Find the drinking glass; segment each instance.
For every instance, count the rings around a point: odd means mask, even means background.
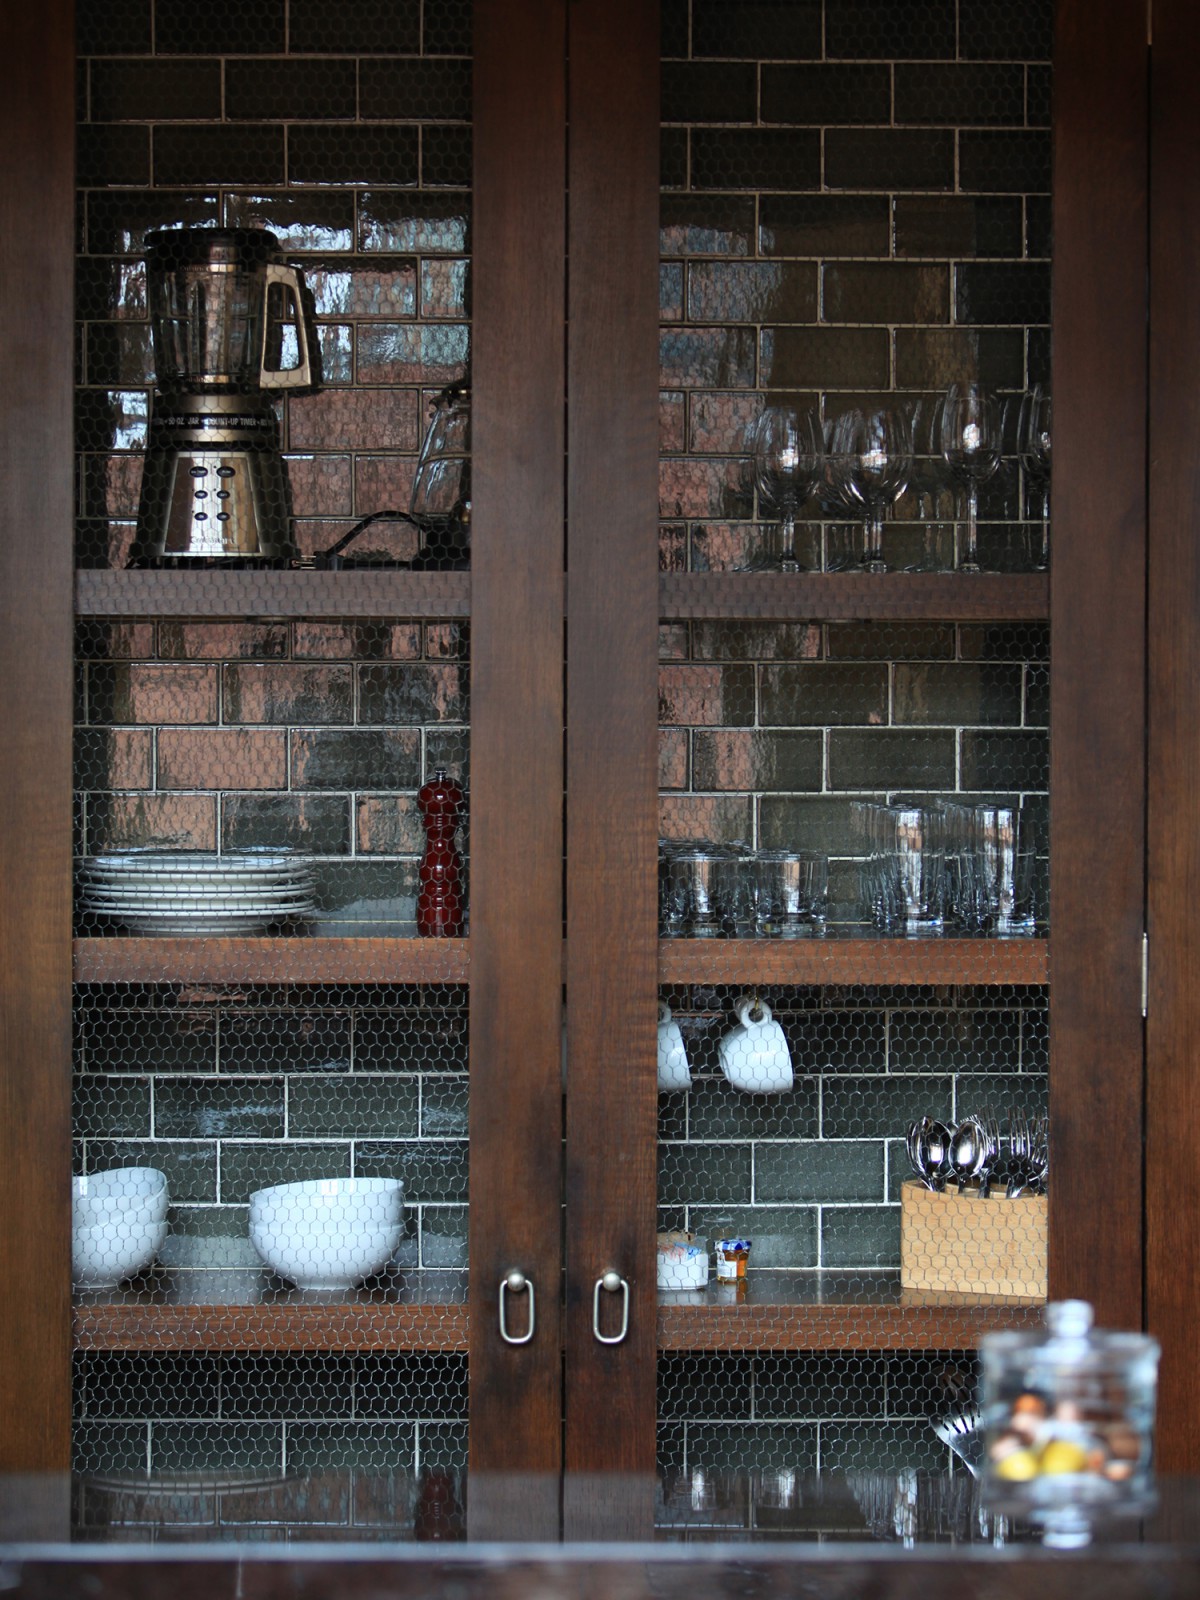
[[[999,466],[1001,446],[1001,418],[995,399],[983,385],[975,382],[949,385],[942,407],[941,430],[941,453],[953,480],[965,487],[967,502],[966,546],[957,568],[965,572],[980,572],[977,552],[977,518],[979,485],[991,477]]]
[[[851,409],[837,418],[832,431],[830,463],[834,485],[844,505],[864,516],[864,550],[859,569],[871,573],[885,573],[888,569],[882,550],[882,534],[885,512],[907,488],[913,465],[912,437],[908,419],[900,409],[886,406],[871,410]]]
[[[1021,403],[1018,446],[1027,484],[1041,492],[1041,514],[1042,522],[1040,550],[1034,553],[1034,570],[1048,570],[1049,557],[1048,549],[1051,467],[1052,402],[1050,394],[1039,384],[1026,392]]]
[[[803,570],[795,549],[795,526],[798,509],[808,497],[822,469],[824,448],[820,423],[814,412],[786,406],[772,406],[763,411],[754,434],[756,484],[762,503],[779,511],[779,522],[772,530],[768,546],[751,565],[756,570],[795,572]]]

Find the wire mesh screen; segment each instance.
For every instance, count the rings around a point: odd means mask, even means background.
[[[894,602],[896,573],[1041,572],[1050,560],[1050,3],[863,5],[851,0],[735,5],[683,0],[664,8],[662,79],[660,564],[667,573],[858,574],[860,612],[840,610],[833,577],[828,613],[756,589],[689,603],[679,582],[660,629],[659,1452],[674,1487],[659,1508],[664,1522],[737,1529],[866,1527],[892,1537],[918,1473],[969,1480],[974,1434],[972,1346],[985,1329],[1033,1316],[1046,1288],[1048,629],[1044,620],[975,622]],[[812,1475],[882,1473],[867,1497],[812,1488]]]

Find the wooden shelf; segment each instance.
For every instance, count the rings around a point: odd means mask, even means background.
[[[995,1297],[924,1293],[901,1289],[897,1272],[855,1272],[835,1273],[751,1273],[739,1298],[730,1299],[730,1288],[711,1282],[705,1291],[660,1293],[657,1320],[657,1342],[659,1350],[699,1350],[962,1349],[974,1348],[984,1334],[1008,1328],[1029,1326],[1042,1302]]]
[[[74,940],[74,979],[78,983],[160,982],[225,983],[466,983],[469,970],[468,939],[307,938],[165,938],[95,937]]]
[[[1049,617],[1049,584],[1047,574],[894,573],[875,576],[856,573],[787,574],[785,573],[666,573],[660,577],[660,617],[667,619],[843,620],[928,619],[1030,621]]]
[[[791,941],[667,940],[659,941],[659,980],[665,984],[692,983],[822,985],[1037,985],[1049,982],[1048,940],[1042,939],[920,939],[846,938],[832,937]]]
[[[335,1294],[289,1289],[260,1269],[159,1269],[128,1290],[95,1290],[78,1296],[73,1311],[74,1342],[77,1348],[139,1350],[467,1350],[466,1272],[401,1273],[394,1283],[374,1290]]]
[[[75,607],[78,617],[152,616],[234,618],[282,616],[345,617],[461,618],[470,615],[470,574],[466,572],[411,572],[387,569],[350,571],[284,570],[248,570],[233,566],[224,569],[119,571],[82,569],[75,574]]]

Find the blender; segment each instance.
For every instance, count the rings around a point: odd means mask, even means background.
[[[147,284],[156,370],[156,385],[131,566],[222,564],[232,560],[261,565],[286,561],[295,554],[290,525],[290,495],[273,398],[281,391],[316,387],[317,346],[311,335],[305,288],[300,270],[283,262],[276,236],[263,229],[183,228],[151,232],[146,241]]]

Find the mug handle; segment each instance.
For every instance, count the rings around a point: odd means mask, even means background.
[[[658,1003],[658,1021],[660,1025],[672,1021],[672,1013],[670,1007],[664,1002],[660,1000]]]
[[[771,1021],[772,1013],[767,1003],[757,996],[741,996],[736,1004],[735,1013],[740,1024],[746,1029],[761,1028]],[[762,1015],[754,1022],[750,1022],[750,1014],[757,1009]]]

